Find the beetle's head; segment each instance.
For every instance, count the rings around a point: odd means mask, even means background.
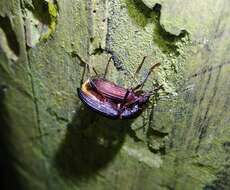
[[[149,97],[152,96],[148,93],[144,93],[143,95],[139,97],[139,105],[143,105],[147,103],[149,101]]]

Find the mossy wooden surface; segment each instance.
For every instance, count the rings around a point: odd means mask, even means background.
[[[170,189],[230,189],[229,179],[230,129],[229,123],[230,71],[229,61],[230,33],[230,4],[228,0],[187,1],[179,0],[119,0],[115,1],[25,0],[2,0],[0,4],[0,120],[1,124],[0,141],[1,146],[0,165],[3,175],[0,185],[6,189],[62,189],[79,189],[83,190],[100,189],[157,189],[161,190]],[[151,76],[143,89],[151,90],[156,83],[163,84],[166,91],[161,91],[157,102],[153,98],[148,108],[138,119],[127,121],[115,121],[104,118],[83,107],[76,94],[76,90],[79,86],[83,68],[79,56],[102,73],[110,55],[101,51],[101,47],[109,49],[115,54],[114,64],[109,67],[108,78],[119,84],[129,87],[135,84],[132,75],[143,57],[147,56],[146,61],[138,77],[140,81],[152,63],[161,62],[161,66]]]

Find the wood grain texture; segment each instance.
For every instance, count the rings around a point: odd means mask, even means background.
[[[62,189],[79,189],[83,190],[112,189],[147,189],[189,189],[230,189],[229,174],[230,130],[229,126],[230,68],[230,2],[226,0],[189,1],[177,0],[116,0],[107,1],[59,0],[55,1],[37,0],[1,0],[0,5],[0,119],[1,127],[0,136],[1,154],[0,167],[4,173],[0,185],[6,189]],[[108,79],[125,87],[130,87],[142,80],[151,66],[159,61],[162,65],[152,74],[143,89],[151,91],[156,84],[163,84],[167,95],[163,91],[156,104],[154,99],[147,110],[137,119],[130,121],[113,121],[100,117],[84,107],[80,102],[76,95],[84,68],[77,55],[94,67],[102,74],[110,55],[103,52],[100,48],[106,48],[113,52],[113,61],[108,70]],[[136,82],[132,76],[144,56],[147,56]]]

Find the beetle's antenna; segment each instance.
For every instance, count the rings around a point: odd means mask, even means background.
[[[112,55],[109,59],[105,69],[105,73],[104,73],[103,77],[105,80],[108,70],[109,64],[112,58]]]
[[[157,63],[153,65],[148,72],[141,85],[141,89],[142,89],[145,83],[150,75],[154,69],[160,65],[160,63]]]
[[[140,88],[141,89],[142,89],[145,83],[150,75],[154,69],[160,65],[160,63],[157,63],[153,65],[149,70],[143,81],[134,88],[132,89],[135,90],[136,90]]]
[[[131,76],[135,81],[137,84],[138,82],[137,77],[137,73],[138,75],[140,71],[147,56],[144,56],[141,62],[136,70],[134,74],[132,73],[127,69],[127,70]],[[133,88],[136,89],[140,87],[138,87]]]

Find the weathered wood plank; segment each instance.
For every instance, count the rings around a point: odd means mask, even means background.
[[[80,1],[60,0],[56,1],[36,0],[2,1],[0,3],[0,109],[2,157],[2,167],[6,174],[3,185],[10,189],[65,189],[209,189],[229,189],[229,132],[230,63],[229,41],[230,29],[230,4],[228,0],[189,1],[175,0],[158,1],[154,0]],[[76,96],[76,88],[79,87],[83,68],[78,56],[103,73],[107,61],[110,55],[102,51],[102,48],[109,49],[114,54],[114,64],[109,67],[108,79],[130,88],[135,82],[131,76],[144,56],[148,56],[137,80],[141,80],[153,63],[161,62],[161,65],[150,78],[144,88],[150,90],[156,82],[164,85],[165,91],[161,93],[157,104],[153,101],[143,115],[133,121],[114,121],[100,117],[83,107]],[[7,174],[15,175],[15,185],[7,180]]]

